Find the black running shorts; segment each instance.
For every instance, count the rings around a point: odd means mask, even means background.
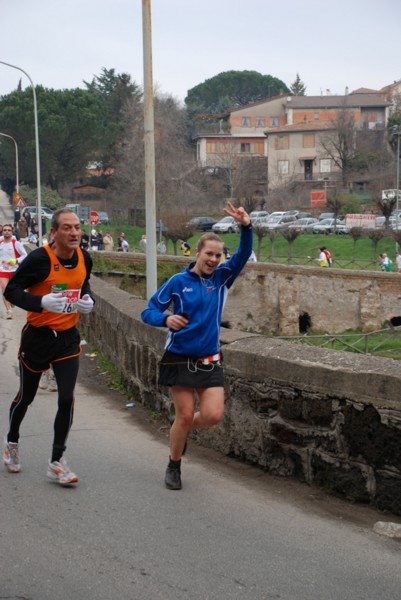
[[[166,350],[160,362],[159,373],[159,384],[165,386],[177,386],[195,389],[202,389],[214,387],[224,387],[224,372],[221,360],[215,361],[205,365],[196,358],[180,355],[167,351]]]
[[[20,347],[19,352],[19,358],[30,371],[44,371],[48,369],[51,363],[78,356],[81,352],[80,337],[78,330],[74,327],[64,331],[55,331],[47,327],[35,327],[27,323],[22,330]]]

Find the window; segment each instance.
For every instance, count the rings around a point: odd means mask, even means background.
[[[274,127],[279,126],[279,117],[270,117],[269,120],[270,127]]]
[[[264,117],[256,117],[256,127],[265,127],[265,121]]]
[[[314,121],[318,121],[319,119],[319,113],[317,112],[315,112],[313,117],[314,119]]]
[[[320,172],[323,173],[327,173],[331,172],[331,159],[321,159],[320,162]]]
[[[216,153],[216,144],[212,142],[207,142],[206,146],[206,150],[208,154]]]
[[[289,171],[289,161],[287,160],[279,160],[278,163],[278,173],[281,175],[288,175]]]
[[[251,127],[251,117],[242,117],[242,126],[245,127]]]
[[[275,136],[275,149],[278,150],[284,150],[289,149],[289,136],[287,135],[279,135]]]
[[[253,146],[254,148],[254,153],[257,154],[264,154],[264,143],[262,142],[255,142]]]
[[[303,137],[303,147],[306,148],[311,148],[315,147],[315,135],[313,134],[305,134]]]
[[[250,147],[250,143],[241,143],[241,153],[250,153],[251,148]]]

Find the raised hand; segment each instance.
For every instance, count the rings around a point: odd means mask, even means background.
[[[236,220],[242,225],[247,226],[250,224],[250,218],[248,214],[243,207],[235,208],[230,201],[227,201],[227,208],[223,209],[226,215],[232,217]]]

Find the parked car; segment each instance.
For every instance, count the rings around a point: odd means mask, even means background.
[[[314,225],[318,223],[318,219],[314,218],[302,218],[297,220],[289,225],[289,229],[297,229],[304,233],[312,233],[312,229]]]
[[[42,216],[44,216],[46,220],[51,220],[53,215],[53,211],[46,207],[41,206],[41,212]],[[36,214],[37,207],[35,206],[28,206],[24,209],[20,212],[22,212],[27,209],[30,213],[32,218],[37,218],[37,212]]]
[[[298,218],[299,212],[301,211],[295,210],[288,210],[290,211],[285,211],[284,215],[285,214],[287,216],[293,216],[297,218]]]
[[[282,215],[272,216],[270,215],[266,221],[266,222],[261,224],[260,227],[267,230],[279,230],[288,228],[290,224],[295,222],[296,220],[295,216],[287,215]]]
[[[326,219],[333,219],[334,217],[334,213],[332,212],[324,212],[326,213],[321,213],[318,218],[319,221],[322,221]]]
[[[238,222],[234,218],[230,216],[226,216],[212,226],[212,231],[219,233],[237,233],[239,230]]]
[[[340,235],[348,233],[348,229],[342,220],[337,219],[335,224],[335,219],[331,218],[327,218],[329,219],[324,219],[320,221],[316,224],[312,226],[312,233],[317,234],[329,234],[334,233],[335,228],[335,233]]]
[[[271,213],[270,213],[269,217],[285,216],[284,215],[286,214],[285,211],[276,211]]]
[[[199,217],[195,217],[191,219],[188,223],[189,228],[194,228],[197,230],[204,231],[208,231],[212,230],[213,225],[216,224],[217,221],[211,217],[203,216]]]
[[[257,218],[252,221],[252,225],[254,229],[261,227],[263,228],[264,226],[267,222],[270,217],[271,216],[262,216]]]
[[[257,219],[264,217],[268,217],[269,215],[270,214],[266,211],[263,210],[259,211],[252,211],[249,216],[253,225]]]
[[[109,223],[109,217],[107,212],[103,211],[99,211],[98,213],[99,217],[99,223],[108,225]]]
[[[296,216],[297,219],[308,218],[313,218],[313,215],[311,213],[305,212],[299,212]]]

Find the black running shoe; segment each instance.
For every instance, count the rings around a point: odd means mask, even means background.
[[[165,484],[167,489],[174,490],[180,490],[182,486],[181,477],[180,464],[173,464],[170,462],[166,470],[165,479]]]

